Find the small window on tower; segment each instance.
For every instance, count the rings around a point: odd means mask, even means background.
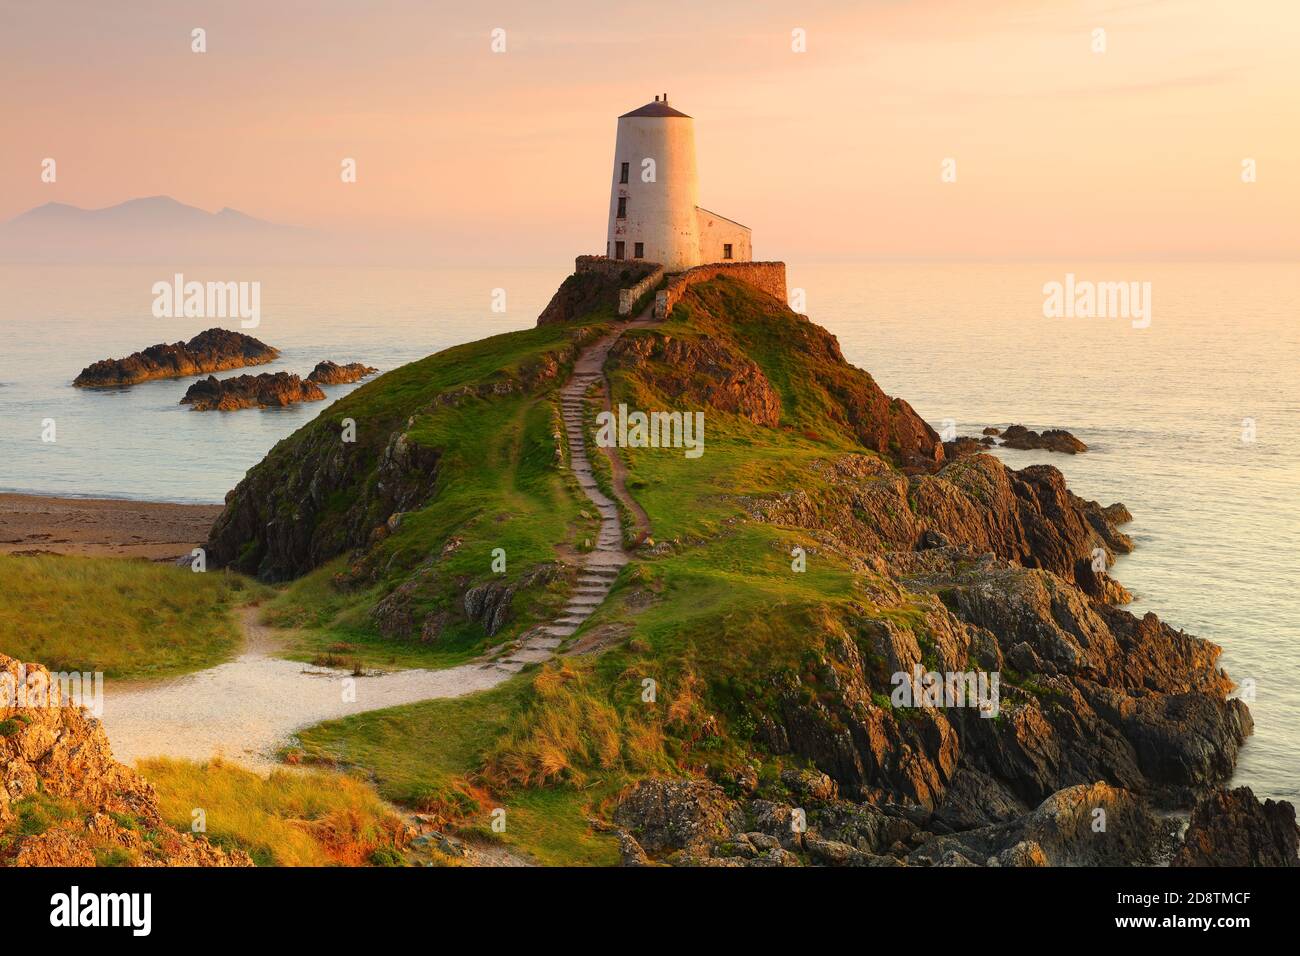
[[[729,260],[733,258],[733,244],[724,244],[723,249],[723,257],[725,260]]]
[[[627,197],[619,197],[617,207],[617,218],[621,219],[626,218],[626,211]]]
[[[621,184],[627,184],[629,180],[630,163],[625,162],[621,164],[620,181]]]
[[[625,243],[622,241],[615,241],[615,256],[616,260],[623,260],[625,257]]]
[[[644,258],[644,242],[634,242],[634,258],[639,259]]]

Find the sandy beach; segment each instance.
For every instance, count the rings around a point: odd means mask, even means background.
[[[206,540],[208,530],[222,509],[222,505],[193,505],[106,499],[79,499],[0,493],[0,553],[16,554],[45,553],[167,560],[181,557]]]

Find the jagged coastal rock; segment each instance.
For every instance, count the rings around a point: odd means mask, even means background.
[[[252,861],[244,851],[220,849],[204,839],[174,830],[161,816],[154,786],[114,759],[100,722],[73,707],[17,706],[31,702],[16,697],[21,684],[33,688],[50,687],[50,673],[40,664],[25,664],[0,654],[0,794],[0,864],[20,866],[94,866],[106,863],[148,866],[252,866]]]
[[[200,333],[187,342],[155,345],[122,359],[106,359],[93,363],[79,374],[73,384],[79,387],[102,387],[130,385],[150,380],[189,376],[269,363],[278,357],[280,351],[248,335],[219,328],[213,328]]]
[[[1004,431],[996,427],[983,428],[981,437],[961,436],[951,441],[944,442],[945,455],[949,460],[970,456],[997,446],[1020,450],[1043,450],[1066,454],[1076,454],[1088,451],[1087,445],[1067,431],[1060,429],[1047,429],[1040,434],[1021,425],[1015,424],[1007,427]],[[995,436],[1001,436],[1000,443]]]
[[[375,373],[378,369],[359,363],[352,363],[341,365],[328,360],[318,363],[305,380],[321,385],[349,384]]]
[[[1300,866],[1297,856],[1300,838],[1294,806],[1284,801],[1259,801],[1248,786],[1229,790],[1216,790],[1201,801],[1193,812],[1183,846],[1171,862],[1172,866]]]
[[[315,382],[302,380],[297,374],[285,372],[237,376],[220,380],[213,376],[198,381],[189,387],[179,403],[191,405],[193,410],[220,410],[225,411],[257,407],[283,407],[301,402],[323,400],[326,396]]]
[[[897,866],[990,867],[1106,866],[1159,865],[1172,860],[1172,865],[1296,866],[1296,823],[1289,804],[1259,803],[1247,788],[1218,792],[1210,799],[1232,806],[1195,815],[1185,842],[1180,845],[1177,820],[1156,814],[1136,793],[1101,782],[1074,785],[1053,793],[1031,810],[1015,803],[1002,819],[952,827],[944,819],[900,803],[862,804],[840,798],[834,779],[815,771],[786,770],[780,779],[791,800],[784,802],[743,794],[733,800],[717,785],[695,780],[649,779],[630,786],[619,796],[613,812],[623,865],[645,865],[653,860],[675,865],[721,867],[824,866],[893,867]],[[985,786],[984,781],[966,781],[966,787]]]
[[[1003,447],[1021,450],[1044,450],[1068,454],[1075,454],[1087,451],[1087,446],[1069,432],[1062,429],[1047,429],[1040,433],[1031,430],[1022,425],[1014,424],[1005,429],[1001,435]]]

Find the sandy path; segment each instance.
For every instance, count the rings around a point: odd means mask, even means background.
[[[272,656],[279,645],[272,631],[255,623],[256,608],[242,611],[248,644],[239,658],[183,677],[145,683],[106,681],[102,721],[117,759],[129,764],[142,757],[165,756],[204,760],[216,755],[264,772],[276,765],[275,752],[290,742],[293,732],[322,721],[428,699],[458,696],[495,686],[518,670],[517,666],[478,662],[440,670],[408,670],[375,676],[353,678],[350,671],[320,668]]]
[[[560,394],[572,469],[582,490],[602,517],[595,549],[584,557],[576,589],[564,611],[554,621],[535,627],[497,658],[439,670],[406,670],[382,675],[354,677],[348,671],[315,667],[277,657],[280,643],[274,631],[258,624],[256,607],[241,611],[247,643],[239,657],[224,664],[177,678],[145,683],[106,682],[102,720],[116,758],[129,764],[143,757],[164,756],[203,760],[217,755],[264,773],[277,766],[276,751],[290,743],[294,733],[313,724],[362,712],[438,698],[455,697],[494,687],[530,663],[550,659],[605,599],[620,569],[629,559],[622,546],[623,529],[617,505],[598,489],[591,470],[581,421],[588,387],[603,379],[603,366],[610,348],[627,326],[623,326],[589,347],[577,358],[573,375]]]

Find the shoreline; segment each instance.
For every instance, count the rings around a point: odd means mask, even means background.
[[[51,554],[91,557],[135,558],[154,561],[178,560],[206,541],[208,531],[224,506],[220,504],[191,504],[98,497],[83,497],[0,492],[0,554],[20,555]]]
[[[81,493],[69,491],[43,491],[24,488],[0,487],[0,496],[37,499],[59,499],[78,502],[89,501],[146,505],[174,505],[192,507],[224,507],[224,502],[210,500],[175,498],[134,496],[128,494],[98,493]]]

